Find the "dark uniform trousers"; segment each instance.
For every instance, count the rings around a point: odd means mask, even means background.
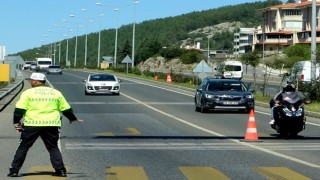
[[[52,165],[54,169],[59,170],[64,169],[64,164],[63,162],[61,153],[58,147],[59,133],[59,127],[24,127],[23,131],[21,132],[20,143],[15,155],[13,161],[11,165],[11,170],[14,171],[19,171],[23,164],[25,160],[27,153],[29,149],[34,143],[37,139],[40,136],[44,143],[46,148],[48,151],[50,155],[50,160]]]

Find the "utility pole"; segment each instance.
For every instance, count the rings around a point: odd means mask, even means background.
[[[316,80],[316,53],[317,55],[316,48],[316,15],[316,0],[313,0],[312,3],[312,15],[311,38],[311,80],[314,81]]]

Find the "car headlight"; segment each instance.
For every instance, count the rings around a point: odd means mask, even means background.
[[[296,112],[296,116],[302,116],[303,109],[300,107]]]
[[[205,97],[208,98],[214,98],[216,96],[209,94],[205,94]]]
[[[90,84],[88,84],[86,85],[88,90],[94,90],[92,85]]]
[[[292,116],[292,112],[286,107],[284,108],[283,109],[284,113],[285,111],[285,115],[291,117]]]
[[[254,98],[254,95],[252,94],[248,95],[246,95],[245,98],[252,99]]]

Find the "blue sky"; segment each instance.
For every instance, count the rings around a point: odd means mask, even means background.
[[[197,11],[212,9],[228,5],[232,5],[250,2],[255,2],[260,0],[139,0],[139,3],[133,4],[134,0],[41,0],[3,0],[1,3],[0,18],[1,16],[0,39],[0,46],[6,46],[6,55],[30,49],[61,40],[65,38],[92,32],[96,32],[102,29],[109,29],[118,27],[129,24],[134,22],[139,23],[148,20],[175,16]],[[113,10],[118,8],[118,11]]]

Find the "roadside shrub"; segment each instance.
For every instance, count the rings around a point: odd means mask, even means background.
[[[298,83],[298,87],[299,91],[303,92],[307,97],[309,99],[316,102],[320,102],[320,82],[318,81],[314,81],[316,82],[310,82],[304,83],[300,82]]]
[[[208,59],[202,54],[202,52],[198,50],[194,50],[194,49],[192,50],[188,50],[180,56],[180,58],[183,64],[191,64],[199,62],[202,60]]]
[[[182,54],[182,52],[181,48],[171,47],[169,48],[164,48],[160,50],[160,55],[165,58],[168,59],[172,59],[178,57]]]

